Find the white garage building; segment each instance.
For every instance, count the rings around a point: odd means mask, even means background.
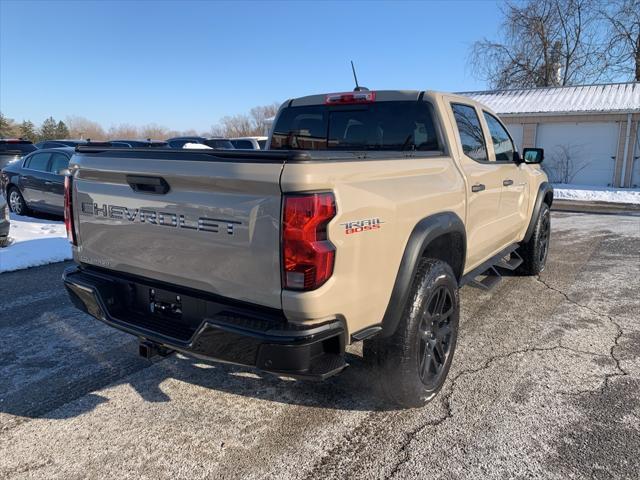
[[[553,182],[620,187],[640,187],[640,82],[610,84],[470,92],[461,93],[487,105],[499,114],[508,127],[518,147],[539,147],[545,149],[545,160],[543,164]]]

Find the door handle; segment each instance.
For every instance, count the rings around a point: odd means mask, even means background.
[[[471,189],[473,193],[484,191],[485,189],[486,188],[484,184],[474,184]]]
[[[507,180],[503,180],[503,186],[509,186],[513,185],[514,181],[510,179],[505,179]]]

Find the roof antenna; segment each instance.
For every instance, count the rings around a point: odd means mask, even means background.
[[[368,88],[359,86],[355,68],[353,61],[351,59],[351,65],[354,78],[356,87],[355,85],[354,91],[358,92],[359,91],[366,91],[370,90]]]

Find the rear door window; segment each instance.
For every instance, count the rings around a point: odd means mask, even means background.
[[[378,150],[399,151],[403,150],[438,151],[440,148],[429,104],[421,101],[393,101],[359,105],[289,107],[283,110],[274,129],[270,149],[341,150]]]
[[[463,152],[469,157],[477,161],[488,161],[488,156],[484,136],[480,120],[474,107],[462,104],[452,104],[452,108],[460,137]]]
[[[68,168],[69,161],[69,157],[63,154],[59,153],[53,153],[51,161],[49,171],[54,174],[58,174],[62,170]]]
[[[47,170],[49,160],[51,156],[51,153],[36,153],[31,156],[27,161],[25,167],[29,169],[34,170],[46,172]]]

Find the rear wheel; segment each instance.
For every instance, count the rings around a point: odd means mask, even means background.
[[[546,203],[542,203],[532,236],[529,241],[521,243],[518,252],[522,258],[523,262],[517,272],[523,275],[536,275],[542,272],[545,267],[549,249],[551,225],[550,220],[550,211],[549,207]]]
[[[390,337],[365,341],[364,350],[365,358],[381,370],[382,387],[389,398],[397,404],[407,407],[422,407],[436,395],[443,385],[449,370],[456,345],[459,319],[459,301],[457,281],[449,265],[442,261],[434,259],[423,259],[420,263],[413,287],[402,317],[395,333]]]
[[[15,187],[10,187],[8,195],[8,203],[12,211],[18,215],[25,215],[27,212],[27,206],[22,195],[19,190]]]

